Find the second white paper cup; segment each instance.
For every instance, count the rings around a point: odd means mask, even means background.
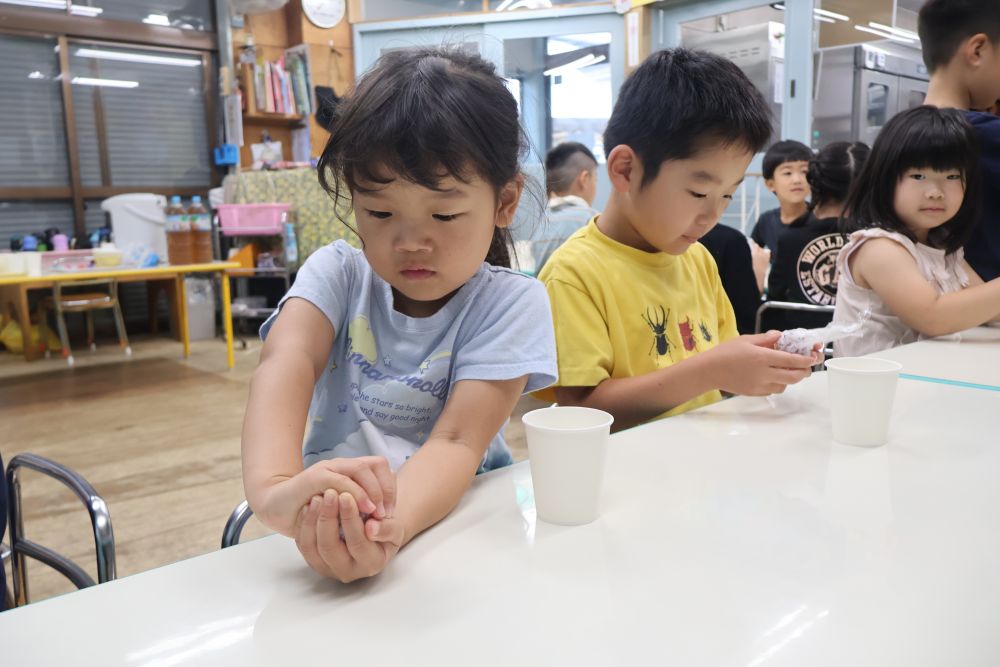
[[[895,391],[902,365],[897,362],[883,359],[863,357],[841,357],[826,361],[833,435],[835,441],[845,444],[870,447],[886,444]]]
[[[578,525],[591,522],[598,516],[606,453],[613,416],[603,411],[584,407],[556,406],[528,412],[522,419],[526,434],[537,518],[545,522],[563,525]]]

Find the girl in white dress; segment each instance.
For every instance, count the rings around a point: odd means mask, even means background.
[[[1000,317],[1000,278],[985,284],[964,259],[963,247],[978,219],[981,188],[976,136],[959,111],[922,106],[898,114],[885,125],[874,144],[870,156],[850,192],[841,226],[851,237],[837,258],[839,275],[834,323],[847,325],[864,320],[862,336],[844,339],[835,344],[836,356],[856,356],[887,349],[924,338],[952,334]]]

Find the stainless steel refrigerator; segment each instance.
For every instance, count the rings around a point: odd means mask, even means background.
[[[893,45],[869,45],[865,44],[824,49],[819,52],[814,104],[812,146],[816,149],[838,140],[861,141],[871,145],[884,124],[897,113],[923,104],[927,92],[928,76],[919,51]]]

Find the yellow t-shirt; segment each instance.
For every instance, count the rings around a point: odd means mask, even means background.
[[[733,308],[723,288],[714,259],[703,245],[695,244],[679,257],[662,252],[648,253],[622,244],[601,233],[595,218],[569,238],[548,260],[538,278],[546,285],[552,306],[557,348],[559,375],[557,386],[594,387],[605,379],[641,376],[684,360],[738,335]],[[715,389],[688,401],[659,416],[671,416],[721,400],[721,393]],[[555,400],[552,388],[536,393],[542,400]]]

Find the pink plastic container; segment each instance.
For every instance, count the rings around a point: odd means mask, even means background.
[[[93,253],[92,249],[84,249],[80,250],[50,251],[41,253],[41,271],[44,274],[68,270],[79,270],[88,266]]]
[[[221,204],[216,207],[218,213],[221,232],[228,236],[253,235],[276,235],[282,233],[282,225],[291,206],[290,204],[269,204]]]

